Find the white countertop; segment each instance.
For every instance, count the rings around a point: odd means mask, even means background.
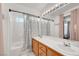
[[[53,49],[66,56],[79,56],[79,41],[74,41],[68,40],[69,41],[71,45],[70,47],[64,45],[64,42],[68,41],[64,39],[62,39],[58,38],[49,36],[42,36],[42,38],[38,37],[32,37],[35,39],[40,42],[44,44],[52,49]]]

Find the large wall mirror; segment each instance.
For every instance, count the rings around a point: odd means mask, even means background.
[[[63,38],[66,39],[70,39],[70,19],[71,21],[70,15],[66,15],[68,16],[64,16],[64,34],[63,32],[64,36]]]

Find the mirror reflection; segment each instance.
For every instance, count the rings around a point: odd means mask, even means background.
[[[70,15],[66,16],[64,18],[64,39],[69,39],[70,37]]]

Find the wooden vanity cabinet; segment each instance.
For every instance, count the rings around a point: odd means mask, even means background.
[[[37,42],[34,38],[32,41],[32,50],[37,57],[39,54],[38,49],[39,51],[39,45],[38,40]]]
[[[32,39],[32,50],[36,56],[63,56],[63,55],[59,53],[45,45],[40,42],[36,41],[38,40]]]
[[[63,56],[63,55],[50,48],[47,48],[47,56]]]

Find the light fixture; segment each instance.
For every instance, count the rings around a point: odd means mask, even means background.
[[[50,13],[50,12],[54,11],[63,6],[69,3],[58,3],[56,4],[51,8],[47,10],[43,13],[42,12],[42,16],[46,16],[45,15]]]

